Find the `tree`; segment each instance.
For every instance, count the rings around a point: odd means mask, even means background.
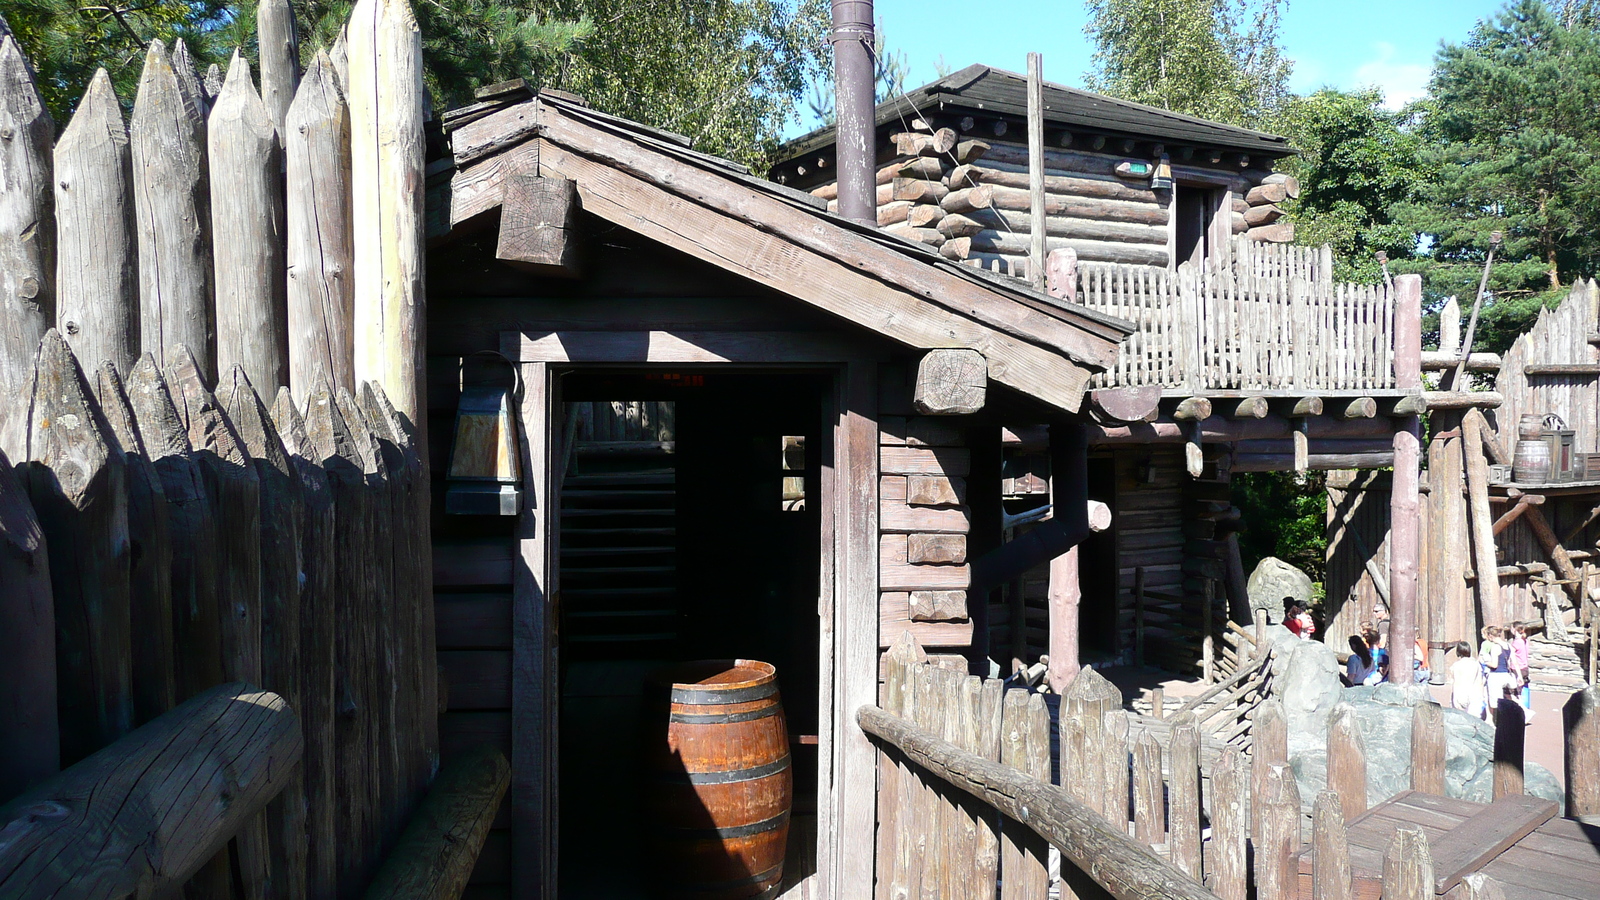
[[[1282,0],[1088,0],[1089,23],[1084,28],[1095,44],[1094,69],[1085,76],[1090,89],[1116,97],[1218,121],[1240,124],[1258,122],[1275,110],[1288,95],[1287,81],[1293,63],[1283,56],[1277,40]]]
[[[1465,43],[1441,48],[1420,123],[1425,141],[1422,201],[1402,207],[1398,215],[1423,237],[1430,293],[1473,297],[1492,231],[1504,232],[1505,241],[1490,277],[1491,301],[1480,320],[1480,349],[1497,349],[1527,326],[1544,302],[1555,299],[1572,279],[1593,276],[1600,261],[1600,237],[1592,227],[1600,216],[1600,124],[1593,112],[1600,104],[1600,38],[1592,24],[1592,5],[1582,1],[1564,4],[1561,17],[1541,0],[1516,0],[1492,19],[1481,23]]]
[[[909,65],[903,51],[887,49],[880,18],[874,29],[874,54],[875,64],[874,103],[881,103],[905,92]],[[831,127],[836,123],[835,106],[836,85],[830,61],[821,66],[820,76],[813,82],[807,102],[810,112],[820,127]],[[938,77],[949,74],[948,67]]]
[[[1421,183],[1420,156],[1424,147],[1413,126],[1412,113],[1385,110],[1381,91],[1372,88],[1350,92],[1326,88],[1287,100],[1273,125],[1300,153],[1281,162],[1280,169],[1298,178],[1302,196],[1285,204],[1296,227],[1298,242],[1316,247],[1325,243],[1334,249],[1338,279],[1371,282],[1380,275],[1373,253],[1382,250],[1398,261],[1413,255],[1418,239],[1407,223],[1395,220],[1394,209],[1417,200]]]

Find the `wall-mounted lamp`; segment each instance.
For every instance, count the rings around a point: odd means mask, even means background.
[[[463,359],[462,382],[449,467],[447,471],[446,513],[461,515],[516,515],[519,511],[521,473],[514,407],[518,386],[517,369],[508,359],[494,351],[481,351],[475,355],[493,356],[510,367],[509,384],[466,383],[466,359]]]
[[[1162,153],[1158,160],[1151,178],[1150,186],[1152,190],[1171,190],[1174,185],[1169,155]]]

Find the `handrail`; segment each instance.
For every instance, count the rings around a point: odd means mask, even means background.
[[[1122,833],[1089,807],[1073,799],[1063,788],[1033,778],[1013,768],[965,751],[876,706],[864,705],[857,711],[857,721],[865,732],[896,748],[915,764],[968,793],[1033,830],[1060,850],[1063,856],[1119,900],[1221,900],[1197,880],[1153,854],[1150,849]]]
[[[0,807],[0,896],[100,898],[163,896],[183,884],[282,790],[298,767],[303,747],[299,721],[280,696],[234,682],[207,690]]]
[[[1203,693],[1192,698],[1186,702],[1177,710],[1172,715],[1193,711],[1231,687],[1246,679],[1266,665],[1275,655],[1275,651],[1270,650],[1254,661],[1242,667],[1230,677],[1216,684]]]

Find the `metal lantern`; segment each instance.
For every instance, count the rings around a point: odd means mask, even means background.
[[[1167,154],[1161,154],[1151,178],[1150,187],[1154,191],[1170,190],[1174,187],[1170,159]]]
[[[519,511],[521,474],[518,439],[515,420],[516,368],[503,356],[493,351],[482,351],[482,355],[491,355],[506,363],[510,370],[510,384],[463,384],[459,399],[449,468],[447,472],[446,513],[461,515],[516,515]]]

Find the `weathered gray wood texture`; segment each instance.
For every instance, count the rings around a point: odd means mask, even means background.
[[[57,220],[57,326],[84,364],[91,368],[108,359],[123,373],[130,372],[138,356],[140,339],[137,250],[134,228],[135,209],[130,145],[120,105],[104,68],[97,72],[55,148],[55,200]]]
[[[40,339],[55,322],[54,224],[51,155],[54,125],[36,89],[31,69],[14,37],[0,38],[0,127],[8,137],[0,146],[0,396],[16,396],[29,374]],[[21,422],[17,422],[15,405],[0,406],[0,450],[20,457]]]
[[[46,541],[23,484],[4,453],[0,451],[0,657],[8,660],[12,676],[0,684],[0,798],[8,799],[32,783],[59,770],[60,753],[56,701],[56,655],[53,598]]]

